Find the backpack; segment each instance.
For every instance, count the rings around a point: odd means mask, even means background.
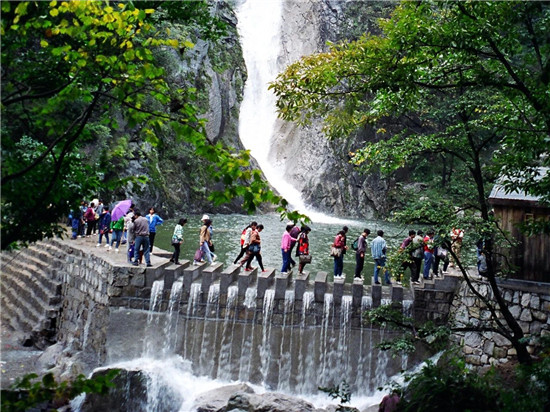
[[[352,247],[352,249],[356,251],[358,250],[358,242],[359,238],[358,238],[353,242]]]

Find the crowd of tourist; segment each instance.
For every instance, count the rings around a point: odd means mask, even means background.
[[[439,265],[443,262],[442,274],[447,273],[449,265],[454,266],[455,262],[450,260],[450,255],[443,245],[441,236],[436,237],[434,229],[429,229],[424,237],[422,230],[410,230],[407,237],[402,241],[398,251],[401,261],[400,270],[395,275],[397,285],[401,283],[401,276],[409,268],[412,284],[419,284],[421,269],[423,279],[430,279],[439,276]],[[391,285],[391,273],[386,268],[388,250],[383,230],[378,230],[377,235],[372,241],[370,246],[372,258],[374,262],[374,284],[380,284],[380,274],[384,274],[384,284]],[[332,245],[331,254],[334,259],[334,278],[342,277],[343,257],[348,249],[346,236],[349,228],[345,226],[337,234]],[[356,255],[355,278],[362,278],[362,272],[368,244],[367,239],[371,232],[366,227],[353,245]],[[450,234],[452,249],[455,256],[459,259],[464,233],[463,229],[453,228]],[[425,263],[422,269],[422,259]]]
[[[151,266],[150,257],[153,249],[157,226],[164,222],[152,206],[144,217],[129,201],[125,208],[121,201],[112,210],[99,199],[95,199],[89,203],[83,201],[79,210],[72,212],[68,222],[72,227],[72,238],[98,236],[97,247],[101,247],[105,237],[105,249],[119,253],[120,245],[125,245],[128,262],[138,266],[145,259],[147,266]],[[410,279],[413,284],[419,284],[421,279],[429,279],[440,276],[440,266],[442,262],[442,274],[447,273],[448,267],[457,264],[444,246],[440,235],[436,235],[434,229],[428,229],[425,235],[422,230],[409,230],[408,235],[401,243],[398,250],[401,265],[394,275],[395,282],[401,285],[402,277],[406,270],[410,270]],[[309,234],[312,230],[308,225],[298,226],[290,221],[286,226],[281,239],[282,273],[287,273],[298,264],[298,273],[302,274],[305,266],[312,261],[309,246]],[[261,251],[262,246],[261,235],[264,226],[253,221],[242,230],[240,241],[240,251],[233,263],[244,268],[245,272],[253,270],[252,263],[255,258],[261,270],[265,272]],[[392,275],[387,268],[388,249],[383,230],[376,230],[376,236],[370,243],[370,253],[374,264],[373,283],[379,285],[383,277],[384,284],[392,285]],[[194,264],[205,262],[212,263],[217,260],[213,238],[212,220],[205,213],[201,219],[202,224],[199,233],[199,245],[193,259]],[[344,257],[349,250],[347,239],[349,229],[345,225],[336,235],[331,246],[331,255],[334,260],[334,279],[343,277]],[[354,278],[361,279],[369,244],[370,229],[365,228],[351,246],[355,252],[355,263]],[[174,227],[171,243],[174,250],[170,261],[178,265],[183,239],[183,228],[188,220],[182,217]],[[464,231],[454,227],[449,236],[453,256],[460,257]],[[486,263],[482,248],[478,245],[478,267],[481,275],[486,269]]]

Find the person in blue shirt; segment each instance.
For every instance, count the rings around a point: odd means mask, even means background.
[[[152,206],[149,211],[149,213],[146,217],[146,218],[149,223],[149,235],[150,249],[150,253],[152,253],[153,249],[154,240],[156,235],[156,226],[161,224],[163,223],[163,219],[158,216],[155,212],[155,210]]]
[[[99,234],[98,243],[96,247],[100,246],[102,242],[102,237],[105,236],[106,242],[105,247],[109,247],[109,237],[111,221],[111,213],[110,215],[109,207],[105,206],[98,222],[98,226]]]
[[[386,262],[386,252],[387,246],[386,242],[383,238],[384,232],[381,230],[377,230],[377,237],[372,241],[371,246],[372,257],[373,257],[375,263],[374,270],[374,284],[380,284],[379,279],[379,273],[380,269],[383,269],[385,274],[385,284],[390,285],[391,283],[390,278],[389,271],[384,269]]]

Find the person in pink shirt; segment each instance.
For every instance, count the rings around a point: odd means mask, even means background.
[[[289,270],[291,262],[291,248],[292,242],[297,242],[297,238],[292,238],[290,232],[294,226],[293,224],[288,224],[284,233],[283,234],[281,242],[281,247],[283,264],[282,265],[281,273],[285,273]]]

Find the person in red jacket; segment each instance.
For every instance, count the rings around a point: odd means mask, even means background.
[[[92,201],[87,209],[84,215],[84,218],[87,224],[86,235],[86,237],[89,237],[95,229],[96,223],[95,215],[95,211],[94,209],[95,205]]]

